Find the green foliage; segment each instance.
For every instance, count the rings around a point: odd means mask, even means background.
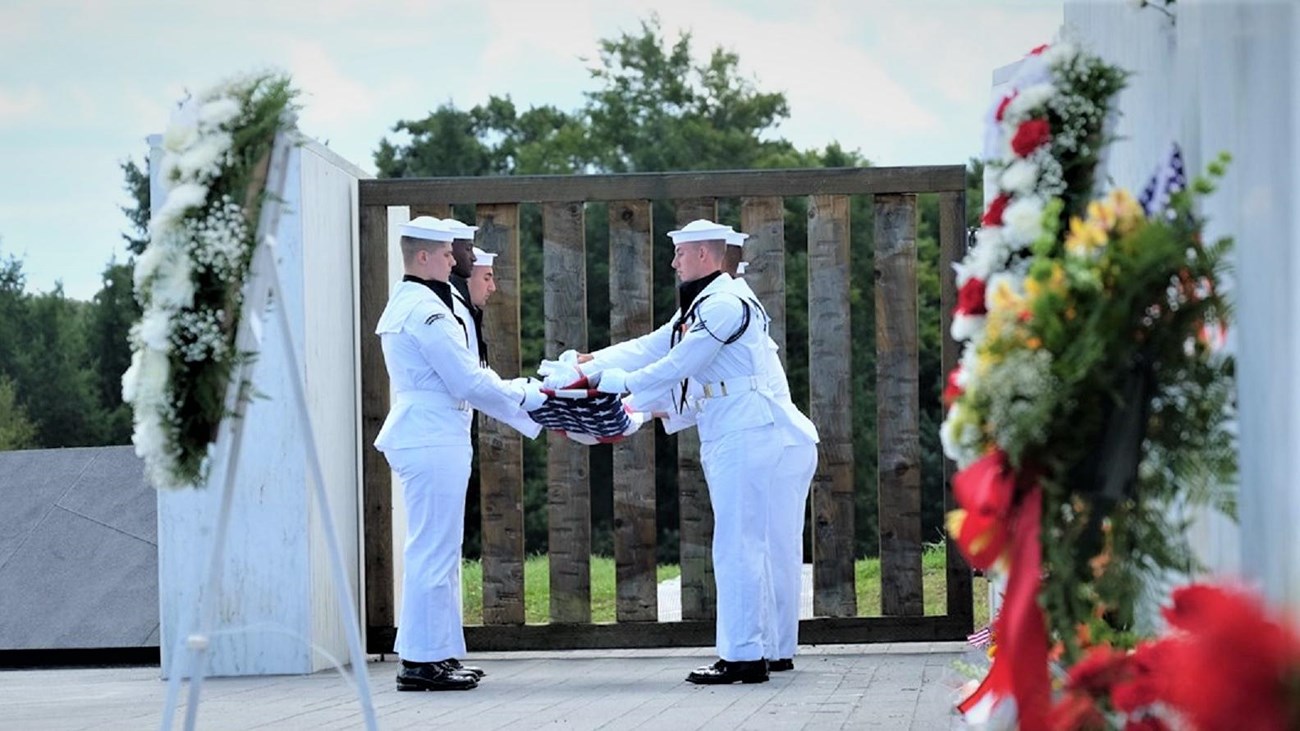
[[[27,417],[25,410],[17,401],[13,381],[7,376],[0,374],[0,451],[27,449],[35,446],[36,427]]]

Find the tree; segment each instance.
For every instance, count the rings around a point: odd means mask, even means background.
[[[140,318],[141,311],[133,292],[133,263],[120,264],[111,260],[106,266],[103,275],[103,285],[87,311],[86,342],[94,383],[94,390],[101,414],[100,434],[104,444],[130,444],[132,431],[132,415],[130,407],[122,401],[121,377],[130,364],[131,354],[128,336],[131,325]]]
[[[133,256],[138,256],[143,252],[149,241],[148,227],[151,214],[151,201],[149,173],[149,159],[146,153],[142,166],[137,166],[133,160],[128,160],[120,164],[125,180],[124,187],[133,200],[133,205],[120,207],[131,225],[131,232],[123,234],[129,253]]]
[[[13,381],[6,376],[0,374],[0,451],[28,449],[35,446],[36,428],[27,417],[26,412],[17,401]]]

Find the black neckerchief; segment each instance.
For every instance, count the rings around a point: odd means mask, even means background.
[[[697,296],[723,273],[716,271],[710,274],[691,281],[682,283],[678,288],[679,304],[679,318],[674,324],[670,340],[670,347],[675,346],[684,336],[689,314]],[[678,413],[682,413],[686,407],[689,378],[681,380],[680,400],[676,404]]]
[[[412,282],[426,286],[432,291],[445,303],[449,310],[453,310],[451,289],[449,283],[423,279],[415,275],[407,274],[403,276],[402,281],[408,282]]]
[[[682,283],[678,288],[680,314],[678,322],[678,326],[684,323],[694,301],[698,294],[721,275],[722,271],[716,271],[710,274],[691,281]]]
[[[471,316],[476,326],[476,335],[478,343],[480,363],[484,366],[488,366],[487,351],[487,347],[484,338],[483,331],[483,318],[484,312],[482,308],[472,305],[470,307]]]
[[[460,295],[460,299],[466,304],[467,309],[474,309],[469,306],[471,299],[468,287],[468,281],[466,277],[463,277],[453,272],[449,277],[450,284],[456,291]]]

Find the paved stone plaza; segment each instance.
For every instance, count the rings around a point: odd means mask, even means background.
[[[714,729],[947,729],[952,725],[951,698],[961,679],[952,664],[966,650],[962,643],[847,645],[802,648],[793,672],[774,674],[770,683],[719,687],[692,686],[683,680],[689,670],[712,659],[708,648],[547,652],[479,653],[469,659],[489,672],[478,689],[466,692],[418,693],[396,692],[393,680],[398,666],[391,655],[368,666],[380,729],[454,728],[467,729]],[[159,728],[166,687],[154,667],[0,671],[0,728],[18,731],[136,730]],[[309,676],[211,679],[204,683],[198,726],[202,729],[364,729],[354,692],[332,671]],[[174,728],[182,728],[183,716],[178,714]]]

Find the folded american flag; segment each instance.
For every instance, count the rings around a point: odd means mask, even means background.
[[[528,413],[531,418],[546,429],[559,432],[574,440],[585,444],[610,443],[619,441],[637,430],[639,426],[631,417],[628,409],[618,394],[603,393],[590,387],[588,380],[584,377],[562,389],[542,389],[549,397],[541,407]]]

